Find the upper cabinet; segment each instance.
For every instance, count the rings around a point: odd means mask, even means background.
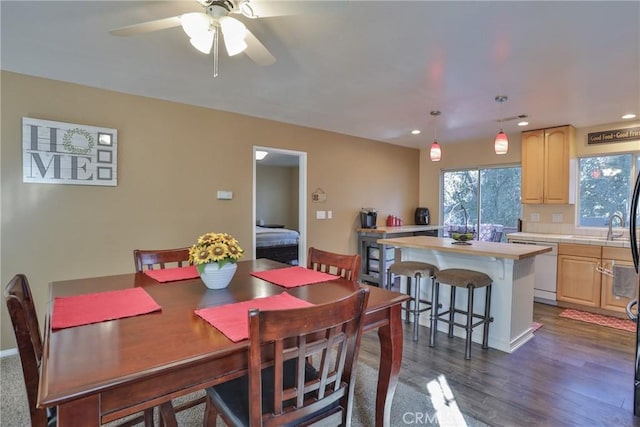
[[[574,203],[570,195],[571,190],[570,177],[570,155],[575,139],[575,127],[567,125],[560,127],[523,132],[521,141],[522,149],[522,179],[521,188],[523,204],[563,204]]]

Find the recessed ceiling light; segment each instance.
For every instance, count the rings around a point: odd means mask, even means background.
[[[516,125],[521,126],[525,126],[529,125],[529,122],[527,121],[521,121]]]
[[[624,115],[620,118],[625,119],[631,119],[636,118],[636,114],[632,113],[629,113]]]
[[[415,129],[411,131],[411,134],[416,135],[420,134],[421,132],[420,130],[416,129]]]

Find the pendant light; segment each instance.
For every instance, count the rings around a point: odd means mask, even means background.
[[[437,129],[434,118],[434,140],[430,148],[430,160],[436,162],[441,160],[441,148],[437,141],[437,134],[436,129]],[[430,112],[431,116],[435,118],[441,114],[441,111],[434,110]]]
[[[500,130],[495,139],[494,146],[495,153],[499,155],[505,155],[508,151],[508,140],[507,135],[503,132],[502,125],[502,103],[507,101],[508,97],[503,95],[495,97],[495,101],[500,103]]]

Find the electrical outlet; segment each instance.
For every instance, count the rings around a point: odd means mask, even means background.
[[[561,213],[556,213],[552,214],[552,222],[556,223],[560,223],[563,222],[563,214]]]
[[[530,218],[531,222],[540,222],[540,214],[538,213],[531,213]]]

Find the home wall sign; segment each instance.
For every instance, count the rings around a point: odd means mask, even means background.
[[[635,128],[618,129],[600,132],[588,133],[588,144],[611,143],[618,142],[622,142],[636,140],[640,140],[640,127],[633,127]]]
[[[23,117],[22,126],[23,183],[65,184],[107,186],[117,186],[117,130],[113,129],[61,122],[50,121]]]

